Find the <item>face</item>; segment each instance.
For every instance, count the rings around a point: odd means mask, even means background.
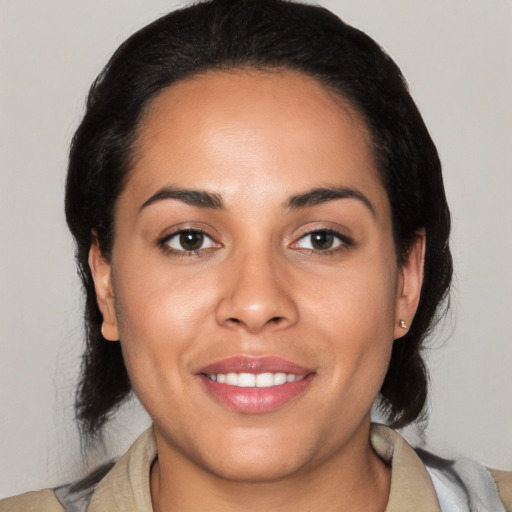
[[[393,340],[406,332],[399,327],[399,319],[412,320],[421,283],[421,250],[413,250],[405,265],[399,269],[393,243],[389,201],[373,164],[366,128],[354,110],[311,78],[292,72],[242,72],[205,74],[169,87],[154,99],[142,122],[135,151],[135,164],[115,209],[115,240],[110,261],[105,261],[94,245],[89,256],[104,319],[103,336],[120,341],[133,388],[154,421],[160,459],[190,464],[217,475],[246,481],[277,478],[318,467],[334,458],[347,457],[368,448],[369,412],[387,371]]]

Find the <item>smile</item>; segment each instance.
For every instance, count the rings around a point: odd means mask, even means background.
[[[305,392],[310,386],[315,377],[316,373],[313,369],[309,369],[285,359],[270,356],[256,357],[242,355],[220,360],[200,369],[196,374],[202,383],[207,394],[216,402],[238,413],[251,414],[258,414],[271,412],[281,408],[293,401]]]
[[[245,388],[266,388],[276,386],[280,386],[284,384],[298,381],[303,379],[305,375],[298,375],[291,373],[275,372],[277,373],[267,372],[255,374],[251,373],[236,373],[232,372],[225,374],[221,373],[217,374],[207,374],[206,377],[212,381],[233,386]]]

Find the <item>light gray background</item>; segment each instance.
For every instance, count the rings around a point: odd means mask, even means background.
[[[73,248],[65,226],[62,206],[67,147],[82,112],[87,88],[115,48],[136,29],[179,4],[175,1],[119,0],[0,0],[0,372],[0,497],[69,480],[111,452],[101,449],[86,460],[82,457],[72,417],[72,396],[82,337],[79,286],[72,259]],[[389,51],[404,71],[444,162],[446,186],[454,221],[453,246],[456,273],[450,317],[438,334],[428,357],[432,375],[431,418],[427,432],[429,443],[449,452],[460,451],[491,466],[512,469],[512,152],[512,1],[506,0],[325,0],[320,2],[374,37]],[[107,440],[113,442],[113,451],[122,450],[148,422],[135,403],[123,409]]]

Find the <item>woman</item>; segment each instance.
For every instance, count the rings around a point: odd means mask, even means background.
[[[509,510],[512,476],[468,463],[446,461],[421,452],[422,459],[390,428],[370,424],[370,410],[376,398],[394,428],[416,421],[424,409],[428,384],[420,349],[428,331],[440,314],[450,284],[449,219],[437,153],[397,66],[372,40],[322,9],[275,0],[214,0],[167,15],[134,35],[120,47],[91,90],[86,113],[72,144],[66,192],[66,218],[77,244],[77,261],[86,292],[87,345],[76,414],[87,436],[98,434],[109,415],[133,389],[155,423],[105,477],[105,469],[77,484],[2,501],[0,510],[267,510]]]

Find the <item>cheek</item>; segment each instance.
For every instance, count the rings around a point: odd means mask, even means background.
[[[120,280],[114,279],[114,288],[120,337],[124,358],[133,386],[137,389],[137,382],[141,381],[141,387],[148,387],[158,379],[173,380],[181,373],[203,330],[211,319],[215,302],[214,291],[216,286],[208,282],[208,275],[195,278],[185,271],[170,271],[165,265],[147,264],[139,267],[142,271],[132,270],[128,268],[118,268]]]
[[[395,265],[380,260],[364,262],[356,267],[339,270],[318,279],[314,286],[305,287],[304,300],[309,304],[306,309],[311,313],[313,317],[322,318],[322,323],[331,333],[347,340],[363,338],[367,338],[371,332],[378,337],[384,338],[393,336],[395,310],[396,309],[398,273]]]
[[[307,317],[312,329],[316,329],[318,337],[329,342],[319,344],[318,349],[325,352],[324,357],[331,361],[327,371],[332,372],[341,392],[349,390],[351,395],[357,399],[365,392],[371,402],[379,390],[389,364],[394,334],[397,281],[397,270],[394,264],[387,264],[380,259],[342,273],[336,278],[326,279],[306,295],[308,303]]]
[[[116,304],[121,333],[126,335],[132,332],[137,333],[149,341],[159,332],[161,336],[169,338],[193,336],[194,326],[199,326],[211,309],[213,299],[212,294],[214,287],[208,273],[191,272],[186,269],[175,268],[171,270],[165,263],[158,264],[146,263],[133,270],[129,269],[119,269],[119,274],[122,278],[114,280]]]

